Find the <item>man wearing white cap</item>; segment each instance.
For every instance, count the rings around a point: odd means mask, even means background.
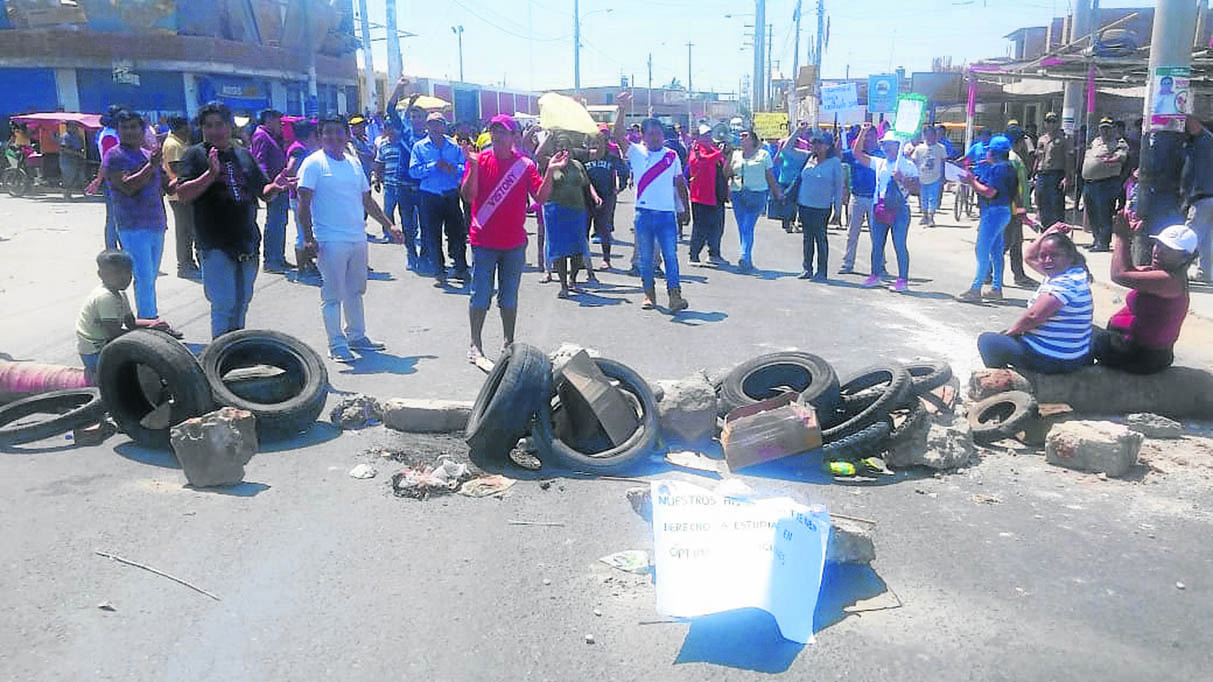
[[[1098,364],[1136,374],[1147,374],[1160,371],[1170,366],[1174,359],[1173,350],[1189,308],[1187,271],[1197,257],[1198,237],[1192,230],[1183,225],[1173,225],[1152,236],[1154,245],[1151,263],[1146,266],[1134,266],[1131,250],[1132,232],[1124,221],[1116,221],[1111,268],[1111,280],[1132,290],[1125,297],[1125,306],[1112,316],[1105,330],[1096,329],[1092,343],[1092,353]]]
[[[434,276],[442,283],[446,278],[446,270],[442,250],[442,234],[446,234],[449,254],[455,269],[454,278],[466,281],[468,270],[466,255],[466,243],[467,235],[458,193],[466,162],[462,148],[446,135],[447,121],[440,112],[432,112],[426,119],[427,137],[415,143],[410,159],[410,174],[420,181],[421,199],[421,273]]]

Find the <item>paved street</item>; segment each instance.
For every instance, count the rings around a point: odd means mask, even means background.
[[[372,444],[414,447],[418,442],[379,428],[342,434],[320,425],[294,443],[273,444],[250,462],[245,486],[226,492],[188,490],[171,455],[142,450],[118,435],[99,447],[76,448],[56,441],[0,458],[0,499],[7,500],[0,555],[0,678],[11,680],[749,680],[780,672],[793,679],[906,680],[1193,680],[1212,670],[1213,560],[1208,544],[1213,498],[1213,442],[1201,437],[1142,451],[1151,465],[1124,480],[1108,480],[1047,466],[1040,455],[987,450],[971,468],[937,477],[914,472],[877,487],[842,484],[790,467],[783,478],[742,477],[756,489],[825,504],[831,511],[877,521],[876,561],[869,570],[830,574],[816,616],[817,642],[804,647],[781,640],[770,617],[760,613],[670,623],[656,613],[651,583],[600,564],[596,558],[624,549],[651,549],[651,533],[623,496],[630,483],[610,480],[519,481],[503,500],[454,497],[419,502],[392,497],[385,463],[376,479],[356,481],[345,474]],[[754,275],[689,266],[679,246],[689,311],[676,316],[640,310],[639,281],[618,271],[602,274],[603,285],[564,302],[533,268],[524,276],[518,338],[550,351],[565,340],[592,347],[653,379],[674,378],[792,346],[822,355],[843,374],[886,359],[944,358],[962,378],[980,364],[974,341],[980,331],[1006,328],[1032,292],[1010,288],[1003,306],[970,306],[952,300],[972,278],[974,225],[911,226],[911,294],[861,289],[858,274],[819,284],[798,280],[801,238],[764,219],[759,223]],[[9,359],[78,364],[73,331],[77,308],[96,283],[94,258],[102,245],[102,203],[0,197],[0,309],[7,315],[0,350]],[[370,336],[387,343],[389,352],[351,368],[329,364],[334,389],[391,397],[473,398],[485,375],[467,363],[466,289],[442,289],[405,271],[401,247],[373,244],[366,307]],[[262,273],[250,311],[248,327],[280,329],[324,349],[318,289]],[[208,341],[208,307],[199,284],[167,276],[158,285],[161,314],[195,345]],[[1178,348],[1180,364],[1213,365],[1213,291],[1193,291],[1193,310]],[[149,573],[96,557],[103,550],[160,568],[223,597],[219,602]],[[1092,258],[1099,322],[1114,310],[1122,293],[1107,283],[1107,256]],[[620,206],[618,237],[630,243],[631,195]],[[499,318],[489,314],[485,349],[500,347]],[[736,227],[729,214],[724,256],[737,260]],[[841,261],[842,233],[831,232],[831,272]],[[511,518],[559,522],[564,526],[511,526]],[[866,272],[869,239],[863,234],[857,269]],[[174,273],[171,231],[161,271]],[[864,598],[863,613],[845,613],[842,606]]]

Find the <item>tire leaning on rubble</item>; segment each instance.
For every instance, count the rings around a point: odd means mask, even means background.
[[[968,414],[968,419],[974,441],[985,445],[1004,438],[1014,437],[1037,412],[1037,401],[1032,395],[1021,391],[1009,391],[992,396],[973,405]]]
[[[65,433],[76,428],[95,424],[104,418],[105,411],[98,388],[85,388],[53,391],[24,398],[0,407],[0,448],[34,442]],[[35,414],[48,414],[53,416],[29,424],[13,425],[18,421]]]
[[[911,377],[912,390],[915,395],[922,395],[942,386],[952,379],[953,374],[950,364],[945,361],[919,361],[903,365]]]
[[[508,456],[515,444],[532,430],[532,424],[536,422],[550,422],[549,399],[552,393],[552,371],[550,359],[543,351],[531,345],[515,342],[504,351],[485,380],[471,410],[466,428],[465,440],[470,447],[470,456],[473,462],[482,468],[490,464],[497,467],[508,465]]]
[[[787,351],[758,356],[738,365],[725,378],[719,389],[720,414],[726,414],[734,409],[778,396],[789,389],[800,393],[804,403],[810,404],[817,410],[833,410],[838,401],[839,393],[839,382],[836,372],[828,362],[813,354],[797,351]]]
[[[899,405],[903,404],[911,394],[911,381],[909,373],[900,364],[893,363],[886,365],[874,366],[860,371],[841,384],[840,401],[844,409],[853,408],[853,412],[846,412],[838,419],[834,417],[822,419],[824,427],[822,433],[823,443],[829,444],[860,431],[874,422],[882,420]],[[858,397],[868,391],[875,396],[869,404],[865,404],[868,396]]]
[[[105,408],[123,433],[140,445],[168,449],[171,427],[191,418],[211,412],[213,405],[212,391],[198,360],[183,344],[167,334],[150,330],[139,329],[128,332],[106,344],[100,355],[97,373],[97,382]],[[148,428],[141,421],[157,408],[148,398],[138,376],[141,365],[149,368],[159,376],[172,403],[167,427],[163,428]]]
[[[855,432],[837,439],[822,446],[823,460],[827,462],[842,460],[855,461],[865,458],[879,455],[889,446],[891,426],[890,421],[880,420],[870,424]]]
[[[625,472],[647,456],[656,446],[660,428],[658,408],[654,394],[648,383],[633,370],[622,363],[604,358],[593,358],[594,362],[603,374],[619,383],[619,388],[634,398],[638,410],[639,424],[634,432],[621,444],[596,453],[583,453],[571,447],[555,436],[549,410],[539,419],[532,434],[541,461],[545,466],[552,465],[576,471],[600,474],[612,474]]]
[[[255,415],[258,437],[288,437],[306,430],[317,421],[325,406],[329,384],[327,369],[321,356],[311,347],[299,339],[277,331],[248,329],[230,332],[213,340],[202,353],[200,362],[216,404],[244,409]],[[260,402],[234,392],[223,379],[230,370],[259,364],[272,366],[285,370],[281,380],[288,383],[284,392],[288,397],[277,402]]]

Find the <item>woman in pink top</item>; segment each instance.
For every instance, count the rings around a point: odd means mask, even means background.
[[[1123,308],[1112,316],[1105,330],[1096,329],[1092,342],[1092,354],[1098,364],[1136,374],[1147,374],[1160,371],[1170,366],[1174,359],[1173,349],[1189,307],[1187,271],[1197,257],[1198,238],[1194,232],[1182,224],[1168,227],[1152,237],[1154,244],[1151,265],[1138,267],[1133,264],[1130,246],[1131,234],[1128,221],[1118,219],[1115,226],[1111,272],[1112,281],[1130,289]]]

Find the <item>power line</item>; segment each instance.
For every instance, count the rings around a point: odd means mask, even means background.
[[[452,3],[460,7],[485,24],[502,32],[521,39],[537,42],[562,42],[571,40],[571,36],[551,37],[539,37],[523,34],[509,29],[497,22],[513,22],[486,8],[471,8],[459,0],[451,0]],[[491,21],[482,14],[492,15],[496,21]]]

